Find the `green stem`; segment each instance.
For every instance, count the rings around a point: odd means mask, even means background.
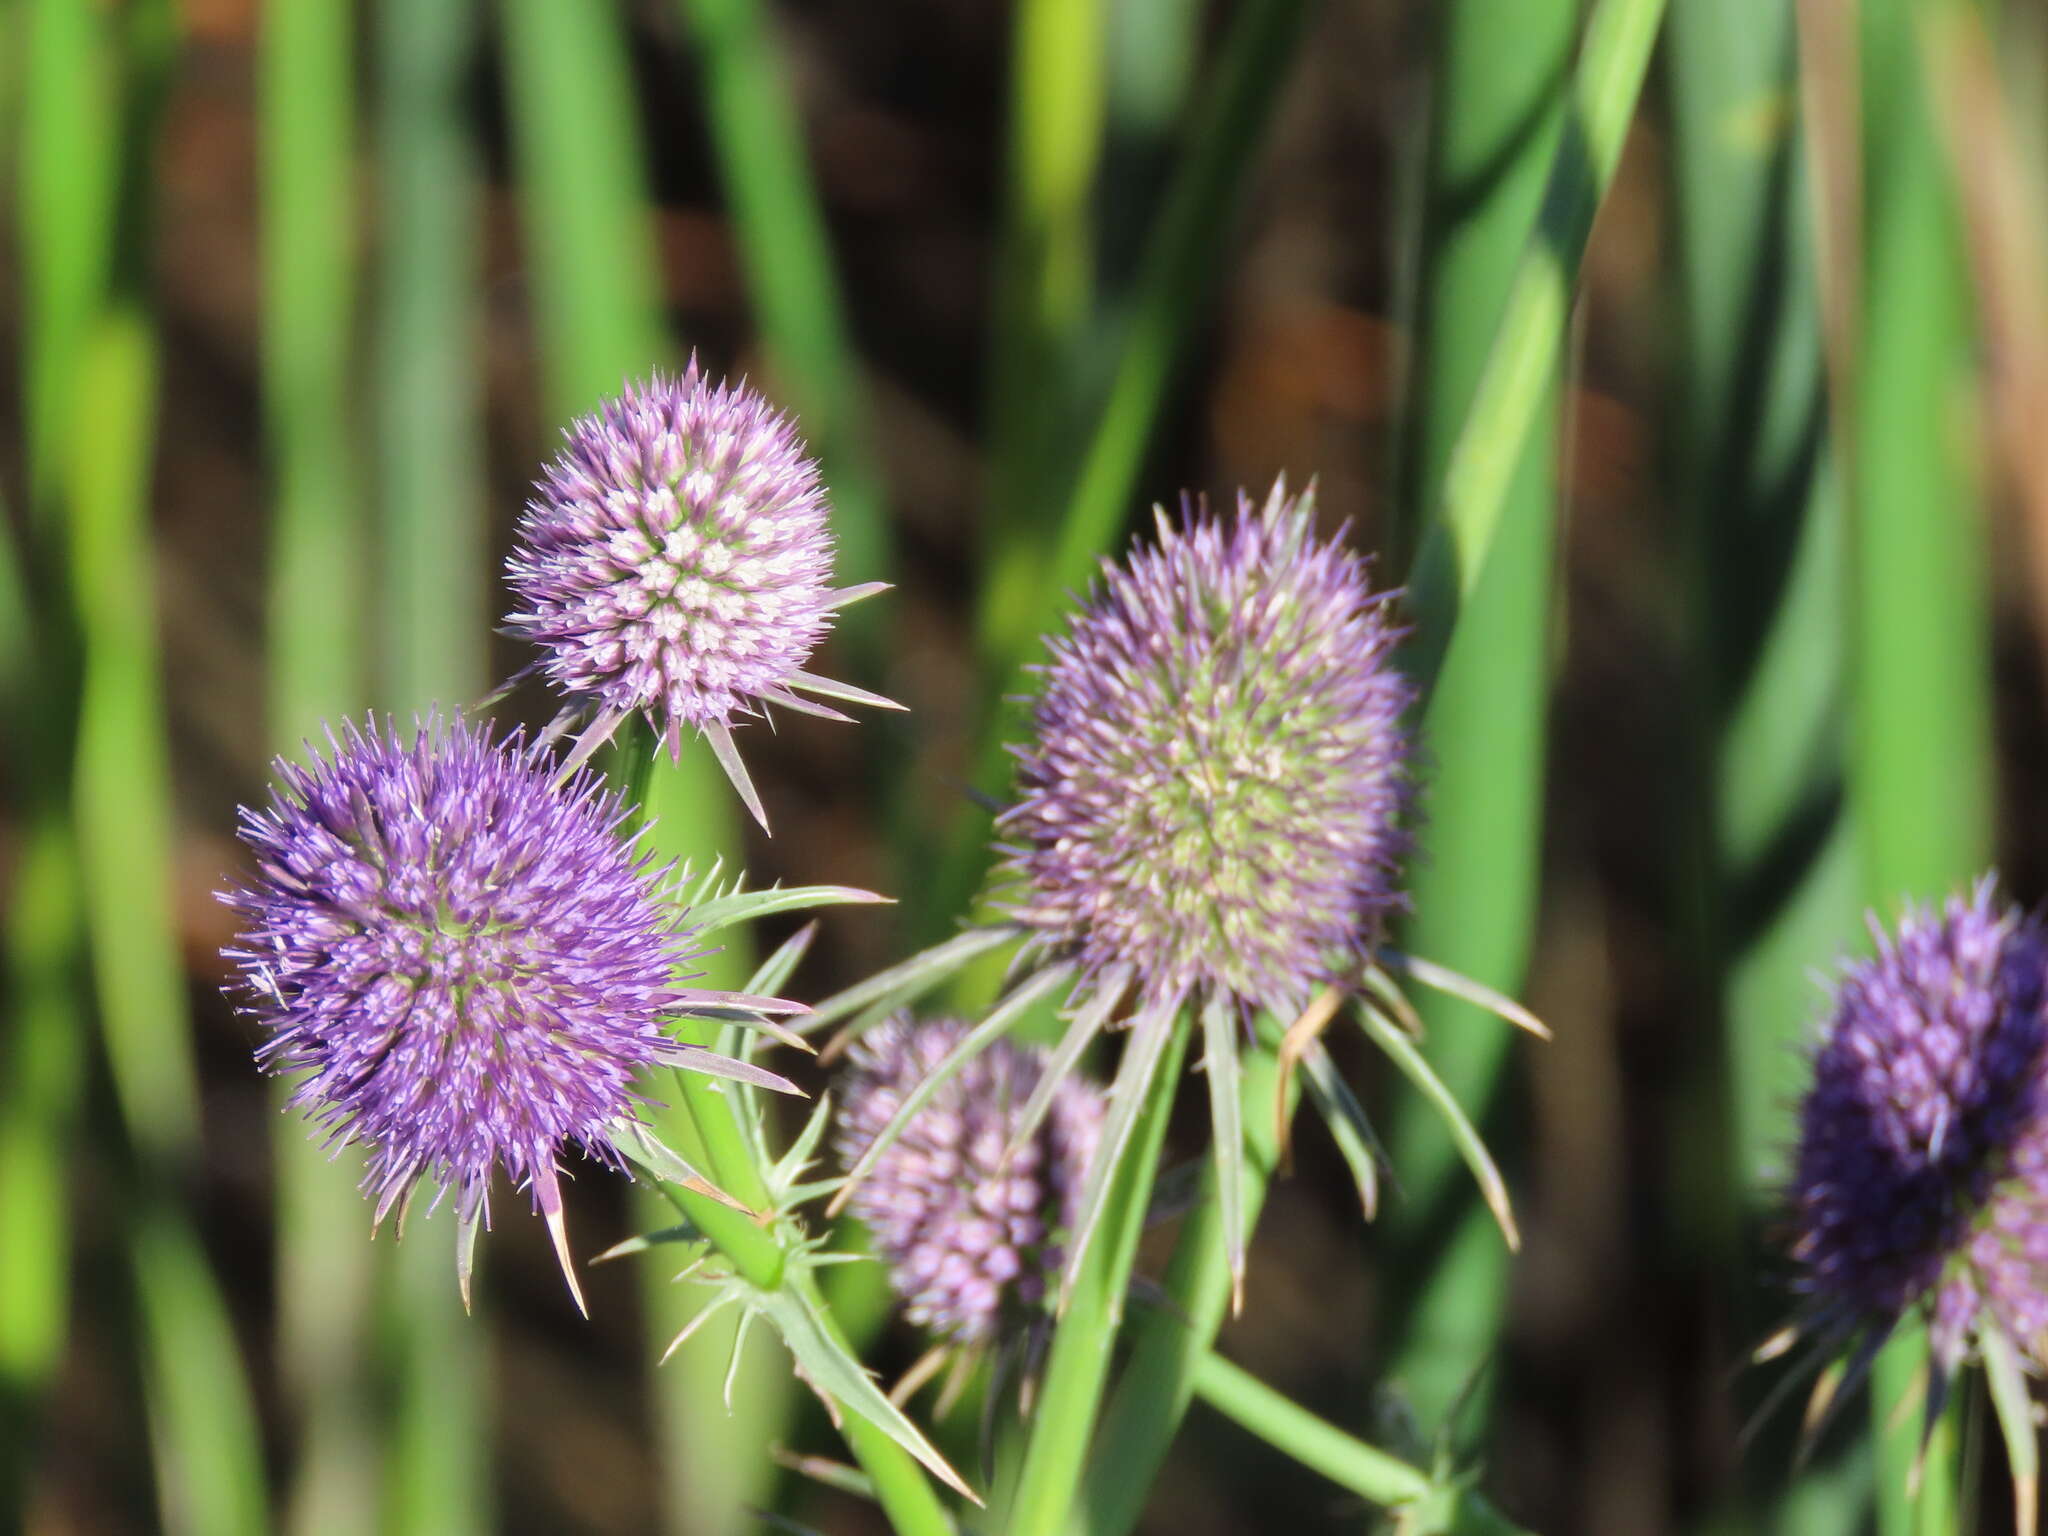
[[[1554,375],[1508,492],[1495,551],[1448,650],[1422,725],[1431,768],[1416,856],[1409,862],[1410,915],[1401,926],[1401,945],[1508,994],[1520,989],[1533,941],[1540,872],[1548,689],[1550,684],[1560,370]],[[1439,45],[1423,218],[1412,452],[1404,510],[1418,531],[1441,500],[1445,478],[1541,202],[1561,133],[1579,10],[1576,0],[1543,0],[1518,6],[1516,26],[1503,28],[1494,0],[1450,0],[1438,7]],[[1393,1300],[1385,1329],[1388,1380],[1399,1384],[1420,1423],[1434,1427],[1461,1398],[1498,1337],[1509,1258],[1488,1211],[1472,1198],[1444,1123],[1404,1096],[1388,1106],[1387,1145],[1403,1191],[1385,1217]],[[1432,991],[1415,997],[1440,1077],[1477,1120],[1499,1096],[1515,1035],[1482,1009]],[[1469,1394],[1468,1422],[1483,1422],[1485,1389]]]
[[[1493,1512],[1477,1496],[1439,1485],[1419,1469],[1348,1434],[1299,1405],[1219,1355],[1209,1351],[1198,1359],[1193,1376],[1196,1396],[1236,1424],[1316,1472],[1374,1504],[1399,1511],[1401,1528],[1422,1531],[1455,1531],[1468,1536],[1511,1536],[1520,1529]]]
[[[1186,1047],[1187,1021],[1179,1021],[1158,1065],[1145,1108],[1131,1133],[1103,1230],[1073,1287],[1054,1337],[1016,1489],[1009,1508],[1006,1536],[1054,1536],[1069,1529],[1116,1339],[1121,1312]]]
[[[1570,305],[1595,213],[1614,174],[1664,12],[1665,0],[1598,0],[1589,20],[1572,87],[1570,106],[1537,227],[1521,257],[1499,329],[1467,419],[1446,469],[1442,510],[1425,535],[1409,585],[1413,604],[1425,620],[1412,657],[1415,673],[1426,689],[1435,681],[1459,614],[1473,599],[1529,438],[1562,359]]]

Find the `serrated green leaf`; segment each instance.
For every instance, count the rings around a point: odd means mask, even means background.
[[[821,1002],[801,1023],[801,1032],[810,1033],[846,1018],[881,1000],[891,999],[900,1007],[936,987],[969,963],[972,959],[1020,936],[1022,931],[1014,925],[993,925],[968,929]]]
[[[1519,1250],[1519,1238],[1504,1178],[1471,1120],[1404,1030],[1368,1000],[1357,997],[1354,1013],[1370,1037],[1438,1112],[1495,1217],[1511,1250]]]
[[[846,1412],[860,1416],[880,1430],[948,1487],[978,1505],[983,1502],[906,1416],[896,1407],[833,1330],[814,1289],[797,1276],[774,1292],[752,1291],[749,1302],[776,1326],[806,1381],[822,1396]]]

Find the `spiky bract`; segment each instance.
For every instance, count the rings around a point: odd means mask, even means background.
[[[1060,1270],[1060,1235],[1075,1222],[1083,1177],[1104,1116],[1100,1091],[1073,1077],[1059,1084],[1043,1122],[1006,1158],[1023,1108],[1045,1065],[1044,1053],[998,1040],[952,1076],[885,1151],[851,1197],[852,1210],[867,1224],[911,1320],[956,1343],[975,1344],[996,1340],[1038,1307]],[[967,1026],[956,1021],[915,1022],[898,1015],[869,1032],[854,1046],[841,1100],[836,1146],[850,1169],[897,1112],[907,1094],[961,1041]]]
[[[1401,721],[1414,690],[1391,662],[1399,632],[1368,583],[1366,560],[1315,533],[1313,494],[1291,499],[1278,483],[1262,508],[1241,494],[1229,520],[1186,505],[1181,528],[1159,515],[1157,544],[1104,571],[1083,610],[1050,646],[1027,745],[1019,750],[1018,801],[1001,819],[1010,871],[1020,878],[1009,909],[1052,949],[1073,954],[1091,976],[1126,967],[1147,1000],[1223,995],[1243,1005],[1298,1010],[1324,981],[1355,978],[1387,918],[1401,903],[1397,867],[1408,846],[1410,735]]]

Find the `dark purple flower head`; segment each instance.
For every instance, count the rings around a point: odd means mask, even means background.
[[[1059,1236],[1075,1222],[1084,1174],[1104,1116],[1101,1091],[1076,1078],[1062,1080],[1038,1129],[1003,1162],[1021,1113],[1045,1066],[1045,1053],[998,1040],[949,1079],[881,1156],[851,1197],[851,1208],[869,1228],[911,1320],[952,1341],[973,1345],[998,1339],[1040,1305],[1061,1264]],[[917,1024],[899,1015],[869,1032],[853,1047],[838,1118],[837,1147],[844,1166],[852,1167],[901,1106],[904,1096],[962,1040],[967,1026],[953,1020]]]
[[[1803,1106],[1793,1189],[1794,1257],[1820,1327],[1885,1329],[1916,1305],[1929,1309],[1938,1361],[1949,1371],[1962,1361],[1979,1329],[1994,1325],[2038,1359],[2048,1336],[2048,1075],[2048,934],[2034,918],[1998,904],[1993,880],[1985,878],[1967,898],[1953,897],[1940,914],[1908,908],[1894,941],[1879,932],[1877,956],[1846,968]]]
[[[518,603],[508,626],[542,648],[538,668],[579,708],[595,717],[578,749],[586,755],[630,715],[643,711],[675,755],[689,730],[709,739],[758,818],[762,813],[731,743],[730,722],[768,702],[844,719],[792,690],[887,706],[888,701],[803,671],[839,606],[878,588],[831,589],[833,547],[825,489],[791,422],[745,386],[715,385],[701,374],[694,357],[680,378],[658,374],[570,426],[565,449],[547,468],[521,522],[507,574]]]
[[[253,1012],[270,1034],[258,1057],[271,1072],[305,1074],[291,1097],[339,1142],[362,1141],[370,1150],[364,1185],[380,1221],[424,1179],[456,1197],[462,1282],[495,1165],[530,1190],[567,1260],[555,1159],[567,1143],[616,1166],[612,1127],[636,1114],[635,1073],[658,1062],[762,1080],[766,1075],[668,1038],[663,1024],[699,1004],[749,1001],[678,987],[690,935],[663,900],[649,858],[620,836],[623,810],[583,775],[561,785],[547,755],[459,719],[420,724],[409,739],[374,722],[348,727],[307,765],[278,762],[279,783],[264,811],[244,811],[239,833],[256,859],[255,880],[227,897],[246,922],[228,957],[239,967]]]
[[[1260,508],[1241,493],[1232,519],[1186,505],[1180,529],[1160,514],[1157,546],[1110,567],[1065,635],[1050,642],[1030,743],[1019,751],[1019,802],[1002,818],[1010,871],[1021,878],[1011,914],[1097,977],[1124,966],[1152,1001],[1198,993],[1281,1010],[1300,1007],[1317,984],[1354,974],[1402,898],[1395,879],[1408,839],[1410,737],[1401,720],[1415,693],[1391,661],[1398,632],[1359,555],[1315,536],[1313,494],[1290,499],[1281,483]]]

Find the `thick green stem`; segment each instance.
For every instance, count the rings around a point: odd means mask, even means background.
[[[1008,1507],[1007,1536],[1058,1536],[1069,1529],[1117,1335],[1117,1327],[1181,1069],[1189,1027],[1181,1019],[1161,1056],[1143,1113],[1131,1132],[1103,1228],[1074,1284],[1055,1333],[1016,1489]]]
[[[1459,614],[1474,598],[1529,437],[1549,396],[1563,352],[1570,306],[1595,213],[1615,172],[1664,11],[1665,0],[1598,0],[1588,23],[1557,155],[1550,176],[1537,226],[1520,259],[1499,328],[1466,421],[1447,466],[1441,508],[1426,532],[1409,583],[1414,606],[1425,622],[1414,649],[1413,668],[1426,689],[1435,681]]]
[[[1507,493],[1497,547],[1449,648],[1422,726],[1431,770],[1418,849],[1409,867],[1410,917],[1402,924],[1401,946],[1509,994],[1521,986],[1532,944],[1540,869],[1555,530],[1559,378],[1554,376]],[[1440,40],[1424,207],[1410,478],[1403,498],[1413,527],[1436,505],[1535,218],[1560,137],[1579,8],[1575,0],[1543,0],[1518,6],[1516,26],[1503,28],[1494,0],[1450,0],[1437,9]],[[1509,1257],[1485,1208],[1471,1197],[1453,1142],[1438,1117],[1405,1098],[1389,1106],[1388,1145],[1403,1191],[1387,1213],[1388,1273],[1399,1278],[1386,1330],[1389,1380],[1399,1384],[1420,1423],[1437,1425],[1479,1370],[1498,1334]],[[1429,1032],[1431,1062],[1476,1119],[1497,1097],[1515,1036],[1485,1011],[1438,993],[1422,993],[1413,1001]]]

